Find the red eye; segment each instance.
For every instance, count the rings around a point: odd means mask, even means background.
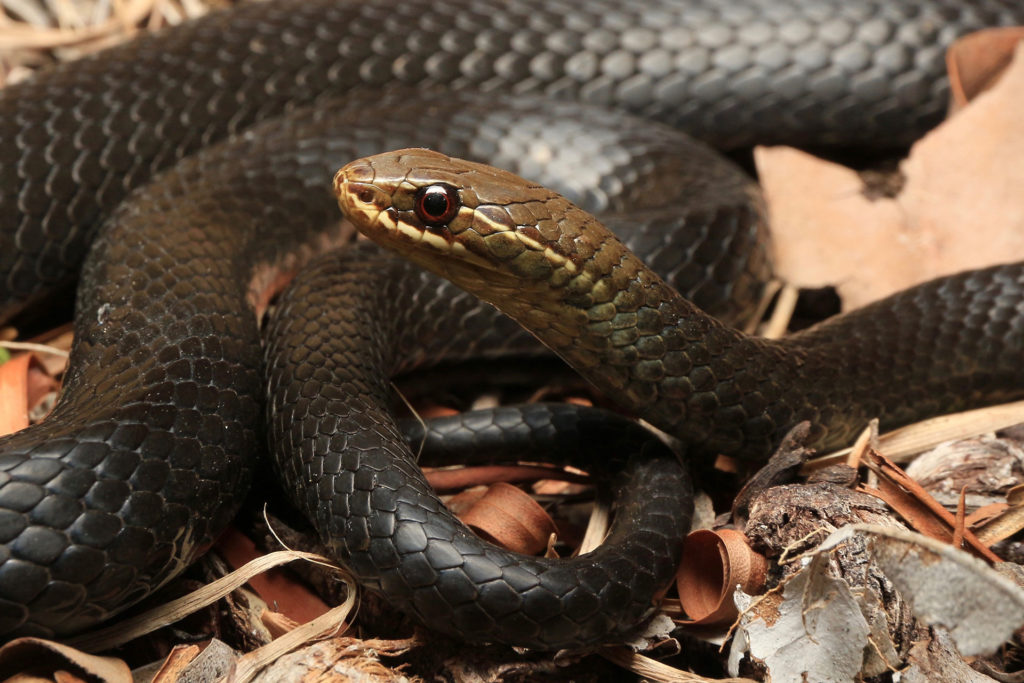
[[[423,223],[429,226],[439,226],[452,220],[458,212],[460,204],[457,192],[449,186],[437,184],[421,188],[417,193],[415,200],[414,209],[417,216]]]

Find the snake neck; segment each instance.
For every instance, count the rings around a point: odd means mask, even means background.
[[[551,289],[547,296],[557,295],[565,320],[575,320],[577,336],[567,342],[540,327],[534,333],[603,391],[645,419],[706,453],[722,453],[753,462],[765,459],[789,429],[803,421],[811,423],[806,445],[825,450],[849,444],[875,417],[886,430],[945,411],[952,412],[1022,397],[1024,329],[1018,322],[1024,294],[1024,267],[1010,264],[933,280],[777,341],[750,337],[709,317],[649,271],[631,252],[624,252],[613,266],[601,269],[599,258],[587,269],[590,281],[615,283],[610,300],[599,286],[588,292]],[[991,321],[984,330],[961,323],[973,316]]]
[[[766,459],[788,430],[803,420],[811,423],[806,445],[825,450],[849,444],[875,417],[886,430],[945,411],[950,412],[1021,398],[1024,379],[1024,326],[1017,323],[1024,296],[1024,267],[1015,264],[968,272],[928,282],[777,341],[751,337],[708,316],[648,270],[631,252],[624,252],[612,266],[601,269],[599,258],[585,271],[593,282],[615,284],[611,298],[597,285],[587,293],[552,287],[541,298],[556,299],[563,321],[571,321],[577,334],[534,327],[534,333],[598,388],[640,416],[705,453],[721,453],[751,462]],[[975,315],[991,321],[985,330],[961,324]]]
[[[534,332],[537,338],[575,368],[596,387],[629,410],[704,451],[733,455],[748,459],[766,458],[783,425],[790,423],[794,411],[782,399],[785,389],[800,374],[806,355],[801,349],[751,337],[721,323],[687,301],[616,240],[608,240],[589,259],[577,261],[578,273],[564,281],[557,277],[521,284],[516,295],[497,302],[503,311]]]

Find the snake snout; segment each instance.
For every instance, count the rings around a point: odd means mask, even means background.
[[[362,230],[364,226],[375,226],[381,212],[390,206],[391,200],[389,194],[374,183],[375,176],[374,167],[361,160],[350,163],[338,171],[334,179],[334,191],[341,210],[348,218]]]
[[[373,183],[376,177],[376,173],[372,165],[367,159],[363,158],[348,163],[343,168],[339,170],[335,177],[335,181],[336,185],[341,182],[346,181],[366,183]]]

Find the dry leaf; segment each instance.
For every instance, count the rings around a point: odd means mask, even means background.
[[[46,397],[56,391],[59,384],[33,353],[23,353],[13,357],[0,365],[0,436],[18,431],[28,426],[32,414]]]
[[[31,358],[31,354],[23,354],[0,364],[0,436],[13,433],[25,428],[29,425],[28,385],[28,369]]]
[[[114,648],[140,636],[172,623],[218,600],[248,582],[252,577],[273,567],[300,559],[319,563],[333,568],[330,559],[315,554],[295,551],[278,551],[261,556],[223,577],[191,593],[132,617],[120,620],[108,626],[70,638],[67,641],[84,650],[97,651]],[[342,570],[337,569],[341,579],[354,588],[355,582],[348,580]]]
[[[302,582],[289,573],[278,569],[272,569],[249,578],[248,583],[270,608],[283,615],[294,623],[305,623],[327,612],[331,608],[325,603]],[[218,539],[217,548],[224,559],[235,569],[264,554],[256,548],[253,541],[232,526]],[[281,635],[274,630],[281,624],[280,618],[270,617],[271,621],[275,628],[270,628],[272,635]]]
[[[1024,27],[1001,27],[980,30],[959,38],[947,50],[946,60],[950,83],[952,111],[958,111],[981,93],[991,88],[1005,71],[1012,58],[1017,45],[1024,39]]]
[[[970,527],[982,543],[993,544],[1009,538],[1024,529],[1024,505],[1018,502],[1012,505],[1004,505],[999,513],[980,521]],[[976,514],[984,509],[979,509]]]
[[[893,462],[908,462],[915,456],[946,441],[974,437],[1024,423],[1024,400],[1003,404],[935,417],[915,423],[881,434],[878,438],[878,449],[884,452]],[[805,471],[845,460],[853,448],[845,448],[808,461]]]
[[[557,532],[556,525],[550,516],[533,498],[517,487],[500,482],[493,485],[468,509],[460,515],[460,519],[478,534],[504,548],[529,555],[541,554],[547,547],[549,537]]]
[[[906,182],[896,198],[867,199],[862,179],[853,171],[789,148],[758,148],[754,156],[768,203],[775,241],[777,273],[785,280],[804,287],[837,286],[846,308],[854,308],[925,280],[966,269],[1024,259],[1024,146],[1024,130],[1019,113],[1024,109],[1024,52],[1019,47],[1009,69],[992,89],[978,96],[968,107],[917,143],[901,167]]]
[[[702,624],[731,623],[739,613],[732,597],[737,586],[747,595],[757,595],[763,590],[769,566],[767,559],[752,550],[746,537],[737,530],[722,529],[717,531],[699,530],[689,533],[684,546],[684,561],[677,578],[677,588],[681,604],[689,619],[683,623]]]
[[[203,650],[197,645],[176,645],[166,658],[153,678],[151,683],[175,683]]]
[[[845,581],[828,575],[828,554],[818,552],[809,564],[787,581],[779,592],[773,592],[752,602],[742,615],[734,637],[729,658],[730,674],[736,676],[741,656],[747,654],[764,665],[772,681],[814,681],[818,683],[848,683],[856,678],[865,663],[865,651],[871,629],[861,612],[858,602]]]
[[[494,465],[436,469],[424,468],[424,474],[429,484],[438,492],[455,491],[474,486],[492,484],[498,482],[521,482],[543,480],[559,480],[585,484],[590,482],[590,478],[585,474],[573,473],[559,467],[540,465]]]
[[[929,625],[945,628],[953,638],[960,653],[965,656],[981,655],[993,652],[1024,624],[1024,590],[977,559],[964,552],[924,536],[900,529],[867,525],[852,525],[836,531],[818,550],[828,550],[849,539],[855,534],[865,534],[874,559],[912,606],[915,616]]]
[[[916,530],[936,540],[947,543],[952,543],[961,527],[947,510],[916,482],[894,463],[872,449],[867,449],[864,462],[878,477],[877,489],[861,485],[858,490],[883,500]],[[1001,561],[986,545],[982,543],[970,531],[963,531],[963,539],[970,551],[994,564]]]
[[[56,672],[64,672],[79,678],[107,683],[132,683],[131,671],[127,665],[119,659],[88,654],[62,644],[38,638],[19,638],[8,643],[0,648],[0,680],[5,680],[18,674],[30,674],[48,679],[55,678]]]

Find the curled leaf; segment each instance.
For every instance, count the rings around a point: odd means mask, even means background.
[[[946,60],[949,75],[952,110],[957,111],[982,92],[991,88],[1008,66],[1018,43],[1024,40],[1024,27],[992,28],[974,32],[958,39],[947,49]]]
[[[710,624],[731,622],[739,612],[731,598],[737,585],[747,594],[758,594],[763,590],[768,568],[768,560],[750,548],[747,538],[740,532],[728,528],[717,531],[705,530],[694,531],[687,537],[684,548],[684,562],[677,577],[677,586],[681,604],[692,624]]]
[[[505,548],[526,554],[539,554],[546,549],[549,537],[556,532],[554,521],[536,501],[523,491],[512,485],[499,482],[489,487],[485,494],[461,515],[462,521],[479,534]]]

